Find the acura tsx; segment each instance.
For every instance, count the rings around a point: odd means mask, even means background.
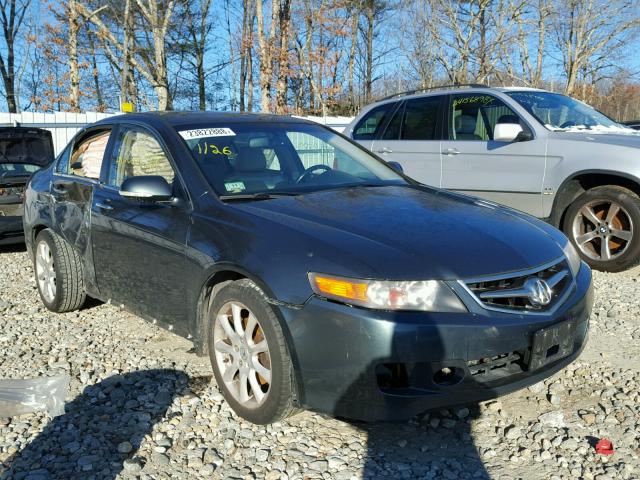
[[[421,185],[341,135],[321,125],[290,117],[187,112],[130,114],[106,119],[81,130],[51,166],[34,174],[25,195],[24,231],[41,299],[48,309],[61,313],[81,308],[87,296],[112,302],[191,340],[200,354],[209,355],[217,385],[236,414],[261,425],[282,419],[303,408],[343,417],[366,420],[401,420],[431,409],[485,400],[540,381],[575,360],[586,342],[592,299],[591,272],[561,232],[537,219],[490,202]]]

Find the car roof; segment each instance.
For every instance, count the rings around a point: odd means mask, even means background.
[[[462,85],[458,87],[445,86],[443,87],[435,87],[432,89],[427,89],[420,91],[398,93],[384,98],[367,106],[367,110],[371,107],[392,102],[396,102],[408,99],[428,97],[429,96],[454,94],[463,93],[492,92],[534,91],[537,92],[554,93],[543,89],[528,87],[509,86],[497,87],[478,85],[472,85],[466,86]]]
[[[151,125],[157,125],[161,124],[168,125],[178,128],[182,126],[198,124],[207,125],[222,123],[236,124],[241,123],[292,123],[318,124],[307,120],[291,116],[255,113],[221,112],[199,111],[155,111],[153,112],[130,113],[109,117],[97,122],[97,125],[128,122],[139,122]]]

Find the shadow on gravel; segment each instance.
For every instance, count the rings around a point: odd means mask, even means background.
[[[19,253],[26,252],[26,245],[23,243],[15,243],[17,244],[0,245],[0,256],[4,253]]]
[[[459,338],[454,342],[437,322],[418,329],[401,321],[395,324],[389,345],[379,344],[377,350],[389,353],[370,363],[364,372],[358,372],[336,405],[335,415],[344,418],[408,418],[413,413],[418,415],[410,421],[394,422],[348,422],[367,434],[367,452],[361,476],[366,480],[399,479],[447,479],[454,480],[491,478],[479,456],[478,449],[483,443],[482,439],[473,439],[470,422],[480,417],[480,407],[467,401],[468,384],[460,382],[461,362],[452,361],[451,358],[463,358],[472,350],[473,338]],[[452,377],[440,377],[442,367],[451,367]],[[433,409],[435,405],[450,402],[446,407]],[[443,402],[443,395],[448,395],[447,401]],[[484,394],[493,397],[488,389]],[[430,413],[420,413],[430,408]]]
[[[367,454],[362,473],[363,478],[367,480],[398,479],[431,479],[436,480],[491,479],[478,454],[476,445],[467,422],[479,416],[479,408],[474,406],[427,414],[422,419],[403,423],[352,423],[367,434]],[[453,412],[468,411],[469,415],[463,419],[458,419]],[[431,421],[438,426],[432,426]]]
[[[65,406],[66,413],[53,419],[37,437],[7,462],[8,469],[2,478],[35,480],[84,478],[113,479],[124,469],[128,475],[134,475],[143,468],[143,461],[135,455],[145,435],[150,433],[154,425],[162,419],[175,398],[186,392],[189,377],[181,371],[167,369],[139,371],[110,377],[94,385],[89,386],[76,398]]]

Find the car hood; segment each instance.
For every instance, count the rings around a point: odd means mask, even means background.
[[[568,140],[584,142],[618,146],[636,148],[640,148],[640,131],[630,130],[630,133],[622,134],[596,133],[587,131],[581,132],[553,132],[554,137],[560,140]]]
[[[424,187],[402,186],[387,186],[332,190],[297,196],[235,204],[237,208],[272,222],[269,233],[276,238],[281,232],[273,231],[278,225],[304,234],[309,257],[325,255],[335,257],[330,259],[333,264],[368,266],[368,272],[349,271],[347,266],[343,272],[358,275],[374,275],[378,278],[395,279],[412,279],[429,278],[451,280],[525,269],[545,263],[562,255],[562,249],[557,240],[563,237],[555,229],[533,218],[479,199]]]
[[[0,164],[30,164],[42,167],[49,165],[54,159],[54,153],[51,133],[46,130],[34,128],[12,127],[0,128]]]

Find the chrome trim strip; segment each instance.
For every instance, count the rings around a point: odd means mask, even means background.
[[[496,274],[458,280],[468,283],[474,283],[494,281],[530,275],[552,267],[563,261],[566,261],[566,257],[563,255],[553,260],[537,266],[524,270],[513,271]]]

